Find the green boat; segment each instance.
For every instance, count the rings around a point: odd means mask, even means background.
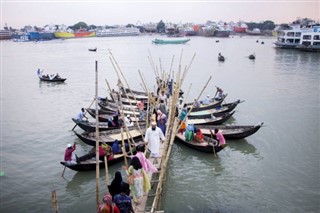
[[[183,44],[188,42],[189,41],[191,40],[189,39],[167,39],[165,40],[161,39],[156,39],[152,41],[153,43],[158,44]]]

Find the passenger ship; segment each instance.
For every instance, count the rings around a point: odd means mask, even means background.
[[[284,29],[279,32],[279,35],[276,42],[274,44],[279,48],[289,49],[293,49],[297,48],[297,46],[301,44],[301,42],[302,34],[306,33],[310,33],[313,32],[314,27],[300,27],[300,25],[290,25],[292,26],[288,26]]]
[[[300,44],[297,47],[297,49],[305,51],[318,52],[320,52],[320,26],[315,26],[312,32],[308,32],[302,33],[301,40]]]
[[[119,27],[117,28],[113,28],[98,30],[96,32],[96,36],[99,37],[106,37],[123,36],[136,36],[140,35],[140,30],[138,28],[134,27],[130,28],[124,27]]]
[[[12,32],[8,30],[0,30],[0,40],[11,39],[12,37]]]

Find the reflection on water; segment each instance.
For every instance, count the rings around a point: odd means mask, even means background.
[[[245,155],[252,154],[252,155],[257,157],[259,156],[259,152],[257,152],[257,150],[253,144],[248,143],[246,139],[243,139],[239,140],[229,140],[227,141],[229,148],[233,151],[238,151],[243,154]]]

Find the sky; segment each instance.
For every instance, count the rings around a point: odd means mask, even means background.
[[[161,19],[166,23],[189,23],[202,24],[209,20],[214,21],[223,21],[227,22],[232,21],[236,22],[240,20],[247,22],[257,22],[269,20],[273,21],[277,24],[285,23],[289,23],[295,20],[299,17],[304,18],[310,18],[318,21],[320,18],[320,0],[304,1],[292,0],[288,1],[278,0],[254,0],[246,1],[240,0],[236,1],[228,0],[223,1],[213,0],[188,1],[178,0],[173,1],[169,0],[156,1],[145,0],[135,1],[82,0],[32,0],[1,0],[1,30],[6,23],[7,26],[19,29],[27,25],[42,27],[48,24],[63,24],[70,26],[82,21],[88,24],[101,25],[121,25],[153,22],[158,23]]]

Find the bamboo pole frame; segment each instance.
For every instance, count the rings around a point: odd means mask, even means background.
[[[98,97],[98,63],[99,62],[95,61],[95,104],[96,116],[95,114],[96,122],[96,130],[95,134],[96,142],[96,164],[96,209],[98,212],[99,206],[99,201],[100,183],[100,175],[99,152],[99,117],[97,97]]]

